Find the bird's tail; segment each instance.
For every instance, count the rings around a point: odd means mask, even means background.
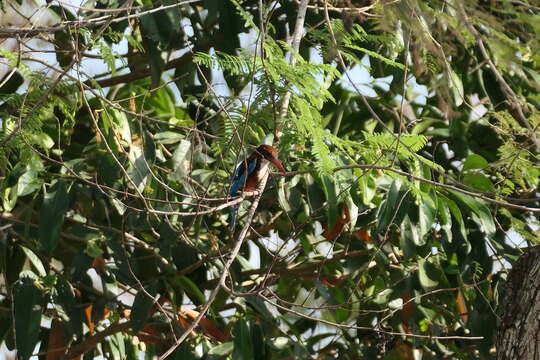
[[[231,208],[230,226],[231,229],[234,230],[236,223],[237,214],[238,210],[238,205],[233,205]]]

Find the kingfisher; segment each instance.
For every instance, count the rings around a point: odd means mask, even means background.
[[[282,164],[277,157],[278,153],[276,149],[269,145],[260,145],[250,156],[245,159],[237,166],[231,181],[229,196],[236,196],[243,192],[252,192],[256,190],[258,185],[267,173],[269,164],[272,164],[283,173],[287,172]],[[231,218],[230,223],[231,229],[235,227],[238,205],[233,205],[231,212]]]

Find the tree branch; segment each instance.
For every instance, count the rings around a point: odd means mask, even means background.
[[[523,111],[523,108],[517,95],[508,84],[491,59],[485,46],[482,38],[474,26],[469,21],[462,2],[458,2],[458,6],[461,17],[466,26],[475,38],[479,49],[483,57],[483,61],[489,65],[489,68],[494,75],[498,82],[502,91],[505,95],[509,104],[509,108],[514,111],[511,112],[514,117],[524,126],[529,130],[532,139],[536,148],[537,153],[540,153],[540,144],[537,138],[535,131],[530,124]]]
[[[91,79],[86,80],[83,84],[89,87],[94,88],[100,87],[104,88],[119,84],[132,82],[132,81],[140,79],[147,77],[151,75],[150,69],[146,69],[139,72],[133,72],[109,78],[96,81]],[[192,61],[193,57],[193,52],[188,52],[179,58],[174,59],[170,61],[165,65],[163,69],[167,70],[185,65]],[[207,47],[203,48],[199,51],[206,51],[211,47]]]
[[[76,346],[64,356],[65,360],[75,359],[87,352],[93,348],[107,337],[111,335],[115,334],[119,332],[124,332],[128,331],[131,327],[131,323],[132,322],[128,321],[123,323],[116,323],[112,324],[102,331],[94,335],[87,338],[81,343]]]
[[[116,15],[109,15],[87,20],[79,20],[63,22],[56,26],[48,27],[15,28],[0,28],[0,38],[9,38],[17,36],[26,36],[30,37],[45,33],[55,33],[60,31],[73,30],[84,28],[91,28],[99,26],[103,24],[117,23],[122,21],[136,18],[153,13],[201,1],[202,0],[185,0],[180,2],[168,5],[164,5],[156,8],[150,9],[137,13],[115,18]],[[128,6],[120,10],[122,11],[132,11],[135,7]]]
[[[299,51],[300,41],[302,37],[303,33],[305,17],[309,1],[310,0],[302,0],[298,7],[298,13],[296,21],[295,28],[291,41],[291,46],[293,51],[290,55],[290,62],[291,66],[294,66],[296,62],[296,57]],[[292,92],[290,89],[284,95],[280,109],[279,118],[281,119],[287,116],[288,108]],[[278,123],[274,132],[275,140],[278,141],[282,135],[282,124]]]

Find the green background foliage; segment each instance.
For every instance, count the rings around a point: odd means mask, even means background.
[[[45,359],[105,357],[119,359],[160,356],[176,344],[173,359],[332,359],[487,359],[494,355],[494,342],[507,271],[525,248],[539,241],[540,65],[540,9],[530,1],[346,1],[310,1],[298,53],[291,42],[300,2],[263,0],[137,1],[95,0],[79,10],[61,5],[46,8],[65,23],[16,32],[21,44],[38,34],[53,46],[57,64],[46,64],[46,72],[30,66],[39,60],[40,49],[1,50],[2,61],[14,70],[0,81],[0,276],[0,340],[24,360],[37,353]],[[234,166],[262,142],[273,142],[289,174],[272,173],[253,220],[247,215],[253,197],[241,202],[237,231],[228,226],[231,198],[226,197]],[[206,304],[211,304],[198,326],[180,345],[179,339]],[[88,57],[101,59],[107,71],[96,76],[85,62]],[[244,239],[240,230],[249,220],[252,226]],[[235,257],[230,269],[226,264],[232,253]],[[12,2],[0,9],[4,17]],[[237,255],[233,249],[244,241]],[[5,38],[14,35],[0,29]],[[225,273],[224,287],[218,280]]]

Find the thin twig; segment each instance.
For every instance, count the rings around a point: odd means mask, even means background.
[[[202,0],[187,0],[169,5],[162,5],[162,6],[137,13],[119,17],[115,17],[115,15],[109,15],[97,18],[86,20],[65,21],[56,26],[48,27],[22,28],[0,28],[0,38],[10,38],[16,35],[25,35],[26,37],[30,37],[45,33],[54,33],[67,30],[77,30],[83,28],[90,28],[99,26],[104,24],[117,23],[126,20],[138,18],[150,14],[198,2]],[[129,11],[133,9],[132,7],[124,7],[123,11]]]
[[[462,2],[458,2],[458,7],[461,17],[467,28],[472,34],[474,36],[484,61],[489,65],[489,68],[497,80],[503,93],[504,93],[509,103],[509,108],[515,110],[513,114],[521,124],[529,130],[531,138],[535,145],[537,153],[540,153],[540,142],[539,142],[535,132],[524,114],[522,105],[517,95],[506,81],[493,62],[486,48],[482,38],[474,26],[469,21]]]
[[[301,39],[303,34],[305,17],[309,1],[310,0],[302,0],[298,6],[298,10],[294,33],[293,34],[291,40],[291,44],[292,52],[290,55],[290,65],[293,66],[296,64]],[[287,115],[289,104],[292,94],[292,90],[289,90],[284,94],[280,109],[279,117],[282,121]],[[282,134],[283,122],[277,122],[274,132],[275,138],[276,143],[281,138]]]

